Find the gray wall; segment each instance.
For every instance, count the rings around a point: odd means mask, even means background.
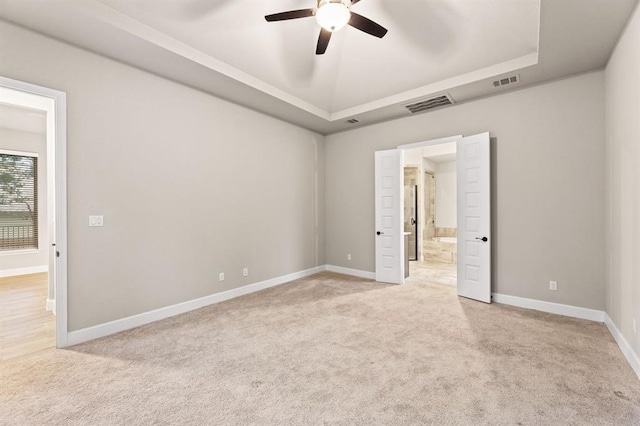
[[[437,163],[435,176],[436,182],[436,227],[442,227],[457,228],[457,161]]]
[[[19,151],[38,154],[38,225],[39,229],[38,242],[38,250],[29,250],[15,251],[8,253],[0,251],[0,271],[36,267],[48,267],[49,244],[47,200],[47,148],[45,135],[41,134],[4,128],[0,128],[0,149]]]
[[[632,322],[634,317],[640,330],[640,66],[640,12],[637,8],[606,69],[606,102],[607,166],[606,170],[607,182],[607,293],[606,312],[638,355],[640,352],[640,331],[633,333]]]
[[[122,64],[84,51],[0,21],[0,74],[4,76],[67,92],[68,108],[68,278],[69,330],[76,330],[324,264],[324,185],[324,137]],[[104,214],[104,228],[88,228],[88,215]],[[242,267],[250,268],[250,277],[242,278]],[[218,272],[226,272],[226,281],[218,282]]]
[[[604,93],[604,72],[595,72],[415,116],[332,135],[326,138],[326,188],[327,264],[374,272],[374,151],[457,134],[469,135],[489,131],[492,137],[492,160],[493,292],[596,309],[604,308]],[[548,291],[548,280],[558,280],[558,292]],[[352,261],[347,261],[346,253],[352,253]]]
[[[323,264],[374,271],[373,151],[460,133],[468,135],[488,131],[492,134],[493,248],[493,292],[599,309],[605,308],[604,160],[604,72],[587,74],[386,123],[324,137],[127,66],[7,24],[0,22],[0,75],[65,91],[68,97],[69,315],[71,331]],[[105,214],[105,228],[87,228],[89,214]],[[548,291],[548,280],[558,280],[558,292]],[[250,277],[242,278],[241,267],[250,267]],[[225,271],[226,281],[218,283],[217,274]]]

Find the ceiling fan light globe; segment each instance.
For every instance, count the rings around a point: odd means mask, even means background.
[[[319,25],[328,31],[333,32],[337,31],[344,27],[349,22],[351,15],[348,7],[342,3],[325,3],[316,11],[316,19]]]

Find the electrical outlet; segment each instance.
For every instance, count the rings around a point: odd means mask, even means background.
[[[347,260],[350,261],[351,261],[352,257],[351,258],[351,254],[347,254]]]
[[[243,268],[243,271],[242,272],[244,277],[248,276],[249,274],[249,269],[247,268]]]
[[[550,281],[549,284],[549,289],[553,291],[557,291],[557,281]]]
[[[225,272],[221,272],[220,274],[219,272],[219,281],[224,281],[225,278],[224,273]]]
[[[632,323],[633,333],[636,334],[637,332],[637,326],[635,317],[632,321]]]

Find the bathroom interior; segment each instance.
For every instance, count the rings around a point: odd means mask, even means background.
[[[404,229],[409,241],[407,254],[409,261],[410,276],[412,280],[455,286],[457,281],[457,222],[456,155],[456,142],[442,144],[407,150],[404,154]]]

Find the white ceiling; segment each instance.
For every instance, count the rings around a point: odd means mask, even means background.
[[[160,1],[100,0],[115,9],[274,87],[322,110],[328,115],[359,106],[460,75],[537,52],[539,0],[453,2],[364,0],[353,6],[353,10],[382,23],[390,31],[381,41],[350,26],[334,34],[326,55],[315,56],[315,47],[320,28],[313,17],[267,24],[264,18],[265,14],[314,6],[315,0],[227,1],[200,1],[200,13],[188,15],[195,2]],[[493,31],[485,31],[486,27],[497,28]]]
[[[371,19],[390,30],[382,40],[348,27],[333,35],[325,56],[315,56],[315,47],[319,29],[313,17],[267,24],[263,15],[289,10],[315,7],[314,0],[0,0],[0,17],[296,124],[326,134],[357,126],[410,115],[404,104],[445,93],[460,102],[603,67],[637,0],[360,0],[352,10]],[[519,74],[520,83],[497,89],[491,84],[496,78]],[[351,117],[361,121],[354,126],[344,122]]]

